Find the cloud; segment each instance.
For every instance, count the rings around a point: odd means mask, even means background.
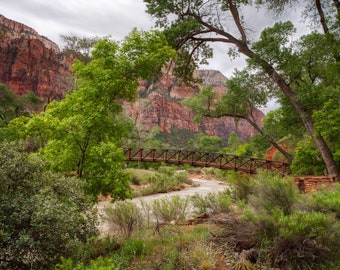
[[[96,0],[92,1],[76,0],[58,0],[54,1],[38,0],[0,0],[1,12],[6,17],[25,24],[33,28],[40,34],[45,36],[58,43],[60,34],[65,34],[74,33],[79,35],[92,36],[103,36],[110,35],[115,39],[121,39],[129,33],[134,26],[140,29],[148,30],[152,27],[153,23],[152,19],[145,13],[145,6],[142,0],[117,0],[113,1],[107,0]]]

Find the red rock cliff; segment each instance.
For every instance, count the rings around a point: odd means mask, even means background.
[[[39,35],[36,31],[29,27],[22,24],[6,18],[0,14],[0,82],[5,84],[19,95],[27,93],[31,91],[42,98],[47,102],[56,99],[61,99],[70,85],[68,78],[72,76],[71,69],[72,59],[66,58],[61,55],[58,45],[46,38]]]
[[[144,99],[141,105],[137,106],[139,111],[141,123],[150,127],[159,126],[162,132],[170,133],[173,127],[194,132],[202,132],[208,135],[216,135],[222,138],[228,138],[231,131],[235,132],[243,139],[251,137],[255,132],[254,128],[245,120],[241,120],[236,124],[233,118],[228,117],[224,117],[216,119],[204,119],[200,124],[193,121],[194,116],[192,112],[181,105],[181,101],[186,98],[199,92],[203,86],[211,85],[217,93],[222,94],[227,91],[225,84],[227,79],[221,72],[212,70],[200,70],[194,75],[202,79],[203,83],[196,88],[187,86],[179,86],[178,79],[170,74],[165,74],[159,83],[153,84],[146,82],[142,83],[139,89],[139,95]],[[254,115],[257,120],[257,125],[262,126],[264,115],[261,111],[256,110]]]

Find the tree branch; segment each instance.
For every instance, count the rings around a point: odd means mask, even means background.
[[[245,45],[247,44],[247,39],[246,34],[242,26],[242,25],[239,14],[238,10],[235,5],[234,5],[232,0],[227,0],[230,10],[231,13],[233,17],[235,23],[241,36],[242,43]]]
[[[264,137],[281,153],[286,157],[290,164],[293,158],[288,152],[287,152],[268,135],[264,133],[264,131],[258,126],[256,122],[252,120],[249,116],[245,115],[228,113],[224,113],[219,115],[213,116],[210,113],[202,116],[207,117],[217,118],[226,117],[230,117],[242,119],[246,120],[251,126],[253,126],[256,131],[257,131]]]
[[[322,26],[323,30],[325,34],[329,34],[329,30],[327,25],[324,13],[322,8],[321,1],[319,0],[315,0],[315,4],[320,18],[320,22]]]

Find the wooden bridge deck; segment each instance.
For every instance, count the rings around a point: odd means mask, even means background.
[[[225,170],[241,171],[246,173],[255,174],[258,169],[277,170],[284,174],[288,173],[288,163],[277,161],[248,157],[217,153],[197,152],[193,151],[181,150],[159,149],[142,149],[125,148],[124,150],[125,156],[127,161],[154,162],[161,162],[173,164],[188,164],[193,166],[206,167],[213,167]]]

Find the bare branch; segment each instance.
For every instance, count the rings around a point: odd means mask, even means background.
[[[227,0],[227,1],[229,5],[230,11],[234,19],[234,21],[237,27],[239,32],[241,35],[241,39],[243,44],[246,45],[247,43],[247,39],[246,34],[243,28],[239,14],[237,7],[234,5],[232,0]]]

